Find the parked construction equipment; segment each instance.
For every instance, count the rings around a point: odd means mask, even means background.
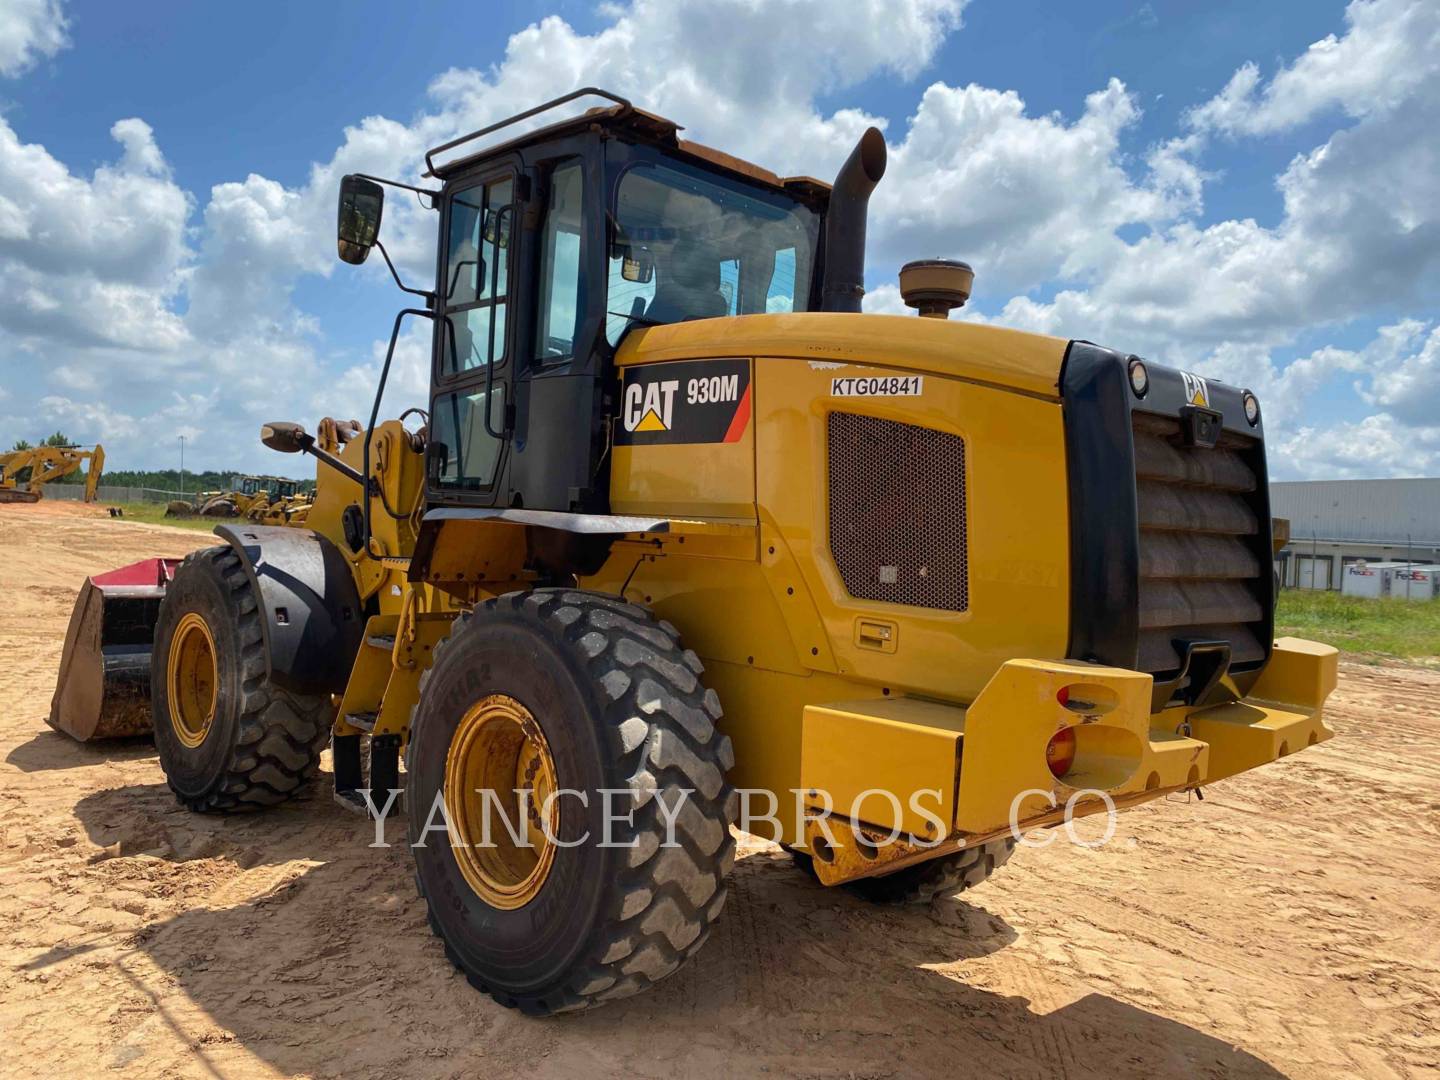
[[[222,518],[240,517],[259,523],[276,525],[302,522],[313,496],[300,490],[300,482],[289,478],[274,476],[237,475],[231,479],[231,488],[227,490],[198,492],[193,500],[173,500],[167,506],[166,516],[177,517],[200,516]]]
[[[104,449],[97,444],[88,449],[75,446],[39,446],[0,454],[0,503],[37,502],[42,498],[45,484],[65,478],[87,464],[83,499],[86,503],[95,501],[104,463]]]
[[[428,186],[405,193],[437,211],[440,255],[434,289],[396,317],[367,428],[273,422],[261,431],[266,447],[315,457],[318,487],[304,527],[218,524],[219,547],[91,581],[73,623],[50,722],[85,739],[124,701],[116,650],[148,651],[154,737],[170,788],[195,811],[247,810],[283,802],[312,778],[330,745],[337,798],[360,808],[401,787],[420,888],[448,958],[498,1001],[540,1015],[624,997],[666,977],[701,946],[724,905],[741,789],[764,794],[746,826],[790,848],[818,879],[881,900],[920,899],[978,884],[1010,856],[1018,832],[1195,789],[1329,739],[1321,709],[1337,678],[1335,649],[1273,634],[1272,544],[1262,411],[1251,392],[1094,345],[946,318],[974,287],[970,266],[932,259],[901,271],[901,294],[924,318],[861,314],[866,203],[887,162],[881,133],[867,130],[832,184],[774,173],[679,137],[677,125],[603,91],[583,90],[428,152]],[[429,412],[379,420],[397,337],[406,318],[434,325]],[[385,181],[347,175],[339,191],[338,254],[357,265],[379,246]],[[466,146],[586,94],[604,106],[467,154]]]

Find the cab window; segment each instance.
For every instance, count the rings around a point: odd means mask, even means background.
[[[499,366],[505,358],[509,239],[513,224],[513,181],[509,176],[461,190],[452,196],[441,297],[444,307],[441,353],[441,376],[451,376],[484,367],[491,358]]]
[[[579,160],[560,164],[552,172],[541,240],[541,284],[536,354],[543,363],[573,356],[580,308],[580,293],[583,173]]]
[[[607,338],[613,345],[629,326],[669,323],[708,318],[806,309],[810,292],[812,257],[818,238],[818,217],[809,209],[784,197],[757,190],[754,186],[674,162],[641,162],[627,168],[618,181],[612,220],[608,283]]]
[[[438,487],[453,490],[482,490],[492,485],[502,443],[486,430],[486,390],[483,383],[476,387],[438,396],[434,401],[431,418],[432,439],[446,447],[446,458],[436,480]],[[505,383],[496,381],[493,387],[494,402],[490,411],[490,425],[497,428],[504,411]]]

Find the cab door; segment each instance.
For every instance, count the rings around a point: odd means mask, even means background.
[[[445,452],[432,451],[428,476],[431,503],[495,505],[502,475],[513,396],[515,364],[512,307],[517,206],[517,167],[506,163],[457,182],[446,194],[436,297],[437,314],[432,355],[431,441],[442,445]]]

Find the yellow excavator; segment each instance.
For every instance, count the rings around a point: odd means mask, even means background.
[[[1329,739],[1322,708],[1337,679],[1334,648],[1273,634],[1275,596],[1263,413],[1253,392],[1096,345],[946,318],[969,299],[974,273],[963,263],[925,259],[900,270],[900,293],[921,317],[861,314],[867,197],[886,169],[885,140],[869,129],[832,183],[782,176],[681,137],[679,125],[591,87],[430,150],[424,188],[352,174],[340,183],[338,255],[359,265],[378,247],[398,285],[420,299],[396,317],[367,426],[273,422],[261,430],[265,446],[315,458],[318,490],[304,525],[218,524],[219,544],[176,562],[152,559],[87,581],[71,623],[50,723],[80,738],[150,727],[175,797],[197,812],[260,810],[302,791],[331,747],[336,799],[379,820],[402,806],[420,890],[449,960],[500,1002],[538,1015],[578,1009],[640,992],[673,972],[702,945],[725,906],[735,824],[784,845],[814,878],[879,901],[922,900],[979,884],[1008,860],[1022,834],[1219,782]],[[440,251],[433,289],[403,284],[380,240],[385,184],[435,210]],[[433,326],[428,408],[382,421],[383,396],[401,324],[414,318]],[[587,96],[604,104],[529,131],[512,126]]]
[[[0,503],[35,503],[42,498],[45,484],[66,478],[87,464],[83,500],[88,503],[95,501],[104,463],[104,449],[97,444],[89,449],[73,446],[39,446],[0,454]]]

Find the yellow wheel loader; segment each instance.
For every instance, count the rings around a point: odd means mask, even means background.
[[[199,492],[193,501],[177,500],[168,504],[166,516],[183,517],[195,515],[220,518],[237,517],[264,524],[284,524],[301,520],[311,501],[311,495],[299,491],[299,482],[288,478],[273,476],[247,476],[233,476],[231,490]]]
[[[161,764],[178,799],[198,811],[255,810],[290,798],[332,748],[336,798],[382,818],[401,805],[432,926],[445,954],[497,1001],[537,1014],[576,1009],[638,992],[675,971],[721,915],[737,825],[790,848],[824,885],[844,885],[878,900],[922,900],[979,883],[1008,858],[1023,832],[1191,791],[1330,737],[1321,708],[1336,682],[1336,651],[1308,641],[1277,639],[1263,416],[1253,393],[1085,342],[947,319],[969,297],[970,268],[940,259],[907,264],[900,291],[921,317],[860,313],[867,197],[885,170],[885,141],[870,129],[831,184],[782,176],[682,138],[676,124],[594,88],[565,97],[429,151],[429,188],[348,175],[340,185],[338,253],[360,264],[378,247],[397,283],[420,300],[396,316],[369,423],[361,431],[326,419],[313,436],[292,422],[266,426],[261,440],[316,459],[318,490],[304,527],[221,524],[220,543],[173,567],[161,560],[90,581],[75,614],[51,723],[82,738],[147,693]],[[435,210],[439,240],[433,291],[403,285],[380,239],[385,184]],[[398,330],[407,318],[434,327],[429,409],[380,422]],[[587,96],[605,104],[522,134],[511,125]]]
[[[45,484],[63,479],[87,463],[83,501],[87,503],[95,501],[104,463],[104,449],[98,444],[89,449],[72,446],[41,446],[0,454],[0,503],[35,503],[42,498]]]
[[[288,523],[293,512],[309,505],[309,496],[299,493],[299,482],[291,479],[272,476],[246,477],[241,499],[236,502],[237,513],[248,520],[264,524],[278,525]]]

